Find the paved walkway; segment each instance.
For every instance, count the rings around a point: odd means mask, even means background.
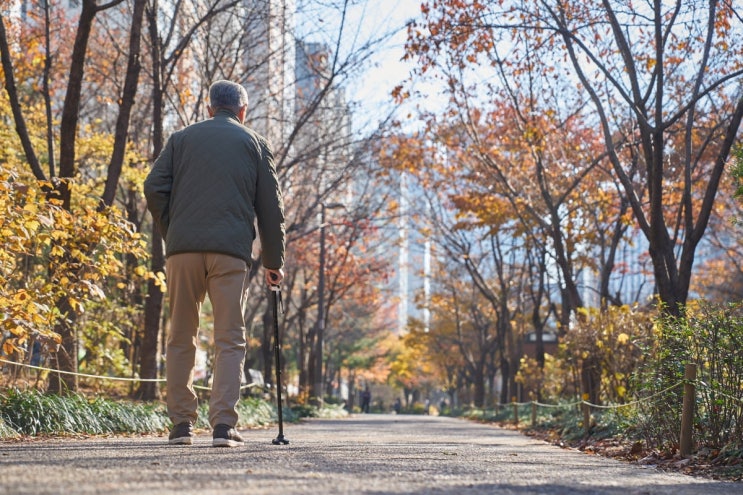
[[[290,445],[272,446],[277,429],[246,431],[247,445],[236,449],[212,448],[210,434],[199,435],[193,446],[169,446],[165,437],[127,437],[47,440],[0,444],[0,494],[18,495],[73,494],[197,494],[201,495],[222,494],[355,494],[376,495],[387,494],[612,495],[743,495],[743,483],[714,482],[655,470],[552,446],[512,431],[445,417],[377,415],[371,414],[336,420],[312,420],[284,428]]]

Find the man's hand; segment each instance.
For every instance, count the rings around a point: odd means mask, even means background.
[[[279,270],[271,269],[265,269],[265,279],[266,283],[269,287],[274,286],[279,286],[284,277],[283,269],[277,269]]]

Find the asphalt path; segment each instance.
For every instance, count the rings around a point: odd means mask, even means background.
[[[200,432],[192,446],[169,446],[166,436],[53,439],[0,443],[0,494],[26,495],[66,494],[177,494],[181,495],[262,494],[400,494],[605,495],[743,495],[743,483],[711,481],[635,465],[553,446],[510,430],[446,417],[368,414],[336,420],[316,419],[284,426],[289,445],[271,445],[277,429],[243,431],[247,445],[236,448],[213,448],[209,432]]]

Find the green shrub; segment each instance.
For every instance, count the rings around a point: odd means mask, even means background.
[[[270,425],[277,421],[277,413],[275,407],[270,403],[264,400],[257,398],[246,398],[241,400],[237,403],[238,419],[237,428],[252,428]],[[208,401],[201,401],[198,410],[198,418],[195,427],[200,428],[209,428],[208,417]],[[288,408],[284,408],[283,413],[283,419],[288,422],[294,421],[295,417]]]
[[[7,439],[19,437],[19,433],[5,423],[5,422],[0,416],[0,439]]]
[[[317,406],[306,404],[298,404],[291,407],[290,412],[295,419],[304,418],[315,418],[334,419],[348,416],[348,412],[341,403],[334,404],[325,402],[322,408],[318,408]],[[286,418],[286,411],[283,416]]]
[[[684,317],[660,319],[656,329],[658,336],[655,345],[646,351],[651,355],[648,364],[637,374],[638,398],[643,399],[639,405],[638,429],[650,444],[675,450],[679,441],[685,364],[697,364],[695,432],[697,445],[717,448],[740,441],[743,436],[743,320],[743,303],[716,305],[701,302],[697,307],[690,307]]]
[[[88,398],[81,395],[71,395],[62,397],[55,395],[46,395],[35,390],[23,391],[10,389],[0,394],[0,438],[10,438],[20,435],[53,435],[83,433],[88,434],[154,433],[168,431],[171,425],[164,405],[105,399],[100,397]],[[251,428],[274,424],[277,419],[276,409],[271,403],[257,398],[241,399],[237,404],[239,428]],[[198,410],[197,428],[208,428],[208,403],[202,401]],[[296,421],[300,415],[286,407],[283,412],[283,419],[288,422]],[[322,409],[321,413],[331,417],[339,412],[337,406]]]
[[[35,390],[21,392],[13,388],[0,395],[0,419],[13,430],[18,433],[28,435],[81,433],[94,434],[121,433],[146,433],[167,430],[168,422],[163,406],[126,402],[117,402],[99,398],[87,398],[81,395],[71,395],[63,397],[55,395],[45,395]]]
[[[323,407],[319,409],[317,418],[318,417],[326,419],[334,419],[346,417],[348,416],[348,412],[345,408],[343,404],[329,404],[325,403]]]

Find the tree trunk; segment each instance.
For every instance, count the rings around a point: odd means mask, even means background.
[[[97,12],[96,0],[83,0],[71,58],[69,76],[60,125],[60,145],[59,180],[55,185],[53,195],[61,200],[64,209],[71,211],[71,191],[69,181],[75,178],[75,147],[86,52],[94,18]],[[62,344],[57,354],[60,372],[76,373],[78,369],[76,337],[74,325],[78,317],[65,295],[57,300],[57,308],[62,318],[55,326],[55,331],[61,336]],[[63,373],[61,380],[51,379],[47,390],[52,393],[77,392],[77,376]],[[58,387],[62,381],[67,389],[63,391]]]
[[[41,167],[29,136],[19,101],[12,64],[5,26],[4,17],[0,11],[0,56],[4,77],[4,84],[9,100],[14,120],[16,131],[21,141],[22,147],[27,161],[34,175],[37,180],[47,180]]]
[[[481,408],[484,406],[485,400],[485,368],[483,363],[479,363],[478,367],[474,371],[473,384],[474,390],[473,397],[473,401],[476,407]]]
[[[144,309],[144,329],[142,341],[142,346],[139,359],[140,375],[142,379],[158,379],[158,339],[164,295],[161,288],[154,284],[154,280],[149,280],[147,286],[147,296]],[[153,231],[151,249],[151,270],[156,273],[164,269],[164,254],[162,238],[157,228],[153,224]],[[159,398],[159,388],[156,382],[142,382],[135,394],[136,398],[147,401],[153,401]]]
[[[501,373],[501,383],[500,404],[506,404],[511,400],[509,395],[510,391],[511,376],[509,360],[505,357],[506,351],[505,349],[501,349],[500,369]]]
[[[72,308],[67,297],[61,297],[57,302],[57,307],[60,311],[62,315],[67,315],[67,319],[62,319],[56,324],[54,329],[62,338],[62,342],[56,353],[56,368],[67,373],[50,373],[47,392],[52,394],[63,395],[68,393],[77,391],[78,387],[78,378],[76,374],[78,369],[77,352],[77,341],[75,329],[76,313]]]
[[[140,356],[140,373],[142,378],[153,379],[158,377],[157,357],[158,353],[157,343],[160,330],[161,316],[164,296],[161,288],[155,285],[153,280],[149,280],[147,287],[147,296],[145,304],[145,312],[143,346]],[[147,13],[150,42],[151,56],[153,67],[152,73],[153,77],[152,86],[153,122],[152,136],[154,157],[158,156],[162,149],[164,141],[163,122],[163,93],[161,79],[161,58],[156,11],[156,5],[151,9],[147,9]],[[155,273],[164,272],[165,266],[165,260],[162,235],[153,223],[152,231],[151,258],[151,271]],[[143,400],[155,400],[159,394],[159,389],[154,382],[142,382],[135,395]]]
[[[317,322],[310,327],[310,329],[307,334],[307,342],[306,346],[307,352],[307,385],[308,397],[312,397],[314,390],[314,378],[316,375],[316,344],[315,346],[317,330]]]
[[[125,80],[122,94],[119,101],[119,110],[115,130],[113,150],[108,169],[101,207],[104,208],[112,205],[114,200],[123,164],[128,138],[128,131],[132,108],[134,103],[137,90],[141,66],[140,61],[141,31],[146,0],[134,0],[132,22],[130,30],[129,51]]]
[[[75,177],[75,148],[77,131],[86,53],[93,22],[97,11],[96,0],[83,0],[70,63],[69,77],[62,112],[60,124],[60,147],[59,176],[62,181],[57,189],[65,209],[70,209],[70,191],[66,181]]]
[[[581,383],[582,393],[586,395],[586,400],[592,404],[599,405],[601,404],[600,392],[601,380],[601,365],[596,356],[592,355],[583,360],[581,367]]]
[[[355,391],[356,375],[355,370],[349,368],[348,389],[348,401],[346,405],[346,409],[350,412],[352,412],[355,404]]]

